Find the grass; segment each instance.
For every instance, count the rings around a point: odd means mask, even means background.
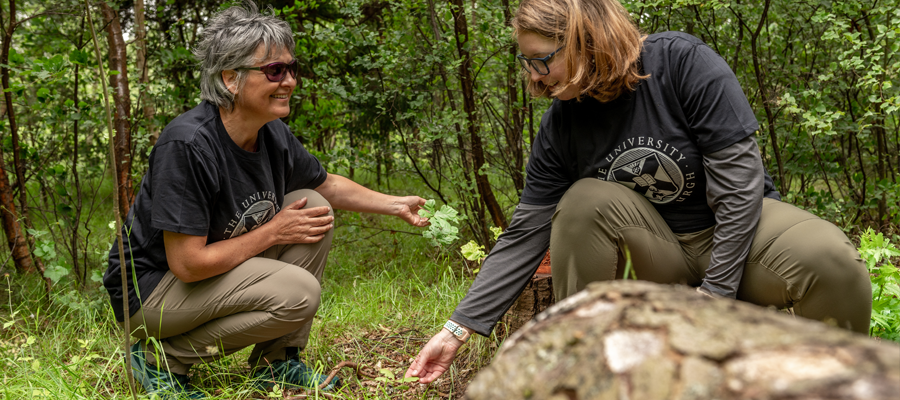
[[[412,359],[428,339],[438,331],[470,286],[472,274],[456,248],[462,243],[456,243],[444,252],[428,244],[420,229],[412,227],[395,218],[338,211],[333,245],[325,272],[321,305],[314,321],[309,346],[301,355],[305,362],[325,373],[343,361],[355,362],[369,377],[357,378],[349,368],[339,374],[347,385],[333,397],[340,399],[409,399],[460,398],[474,375],[491,360],[499,345],[499,339],[475,336],[462,348],[450,370],[430,386],[408,385],[400,381]],[[78,292],[69,276],[56,284],[48,303],[39,276],[4,273],[0,266],[0,399],[129,399],[131,395],[125,381],[121,350],[121,331],[114,321],[105,290],[95,281],[88,290]],[[212,363],[194,366],[191,371],[193,383],[213,399],[242,399],[255,398],[284,399],[297,398],[298,391],[260,393],[253,390],[248,381],[249,371],[245,361],[250,348]],[[108,243],[95,244],[95,270],[103,270]],[[99,217],[91,221],[97,239],[110,218]]]
[[[300,355],[304,361],[326,373],[343,360],[357,363],[370,377],[357,378],[351,369],[345,368],[339,374],[347,385],[333,397],[352,399],[420,399],[461,397],[468,382],[480,368],[488,363],[499,344],[492,338],[474,337],[461,351],[451,369],[438,381],[426,387],[404,384],[400,381],[412,359],[428,339],[439,330],[471,283],[471,277],[460,254],[441,251],[427,244],[420,231],[395,218],[339,212],[334,243],[325,272],[322,303],[315,319],[309,347]],[[124,378],[121,348],[121,332],[114,321],[105,291],[98,284],[82,293],[72,290],[72,283],[64,280],[54,286],[51,303],[47,302],[38,278],[32,275],[7,274],[0,283],[0,399],[125,399],[131,397]],[[254,391],[247,381],[249,348],[213,363],[195,366],[191,371],[192,382],[213,399],[290,398],[297,395],[296,391],[263,394]]]

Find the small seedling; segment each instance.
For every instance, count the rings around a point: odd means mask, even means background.
[[[475,261],[480,264],[487,256],[485,252],[485,247],[472,240],[461,247],[460,250],[464,258],[470,261]],[[490,229],[493,234],[494,241],[496,242],[503,231],[502,228],[496,227],[490,227]],[[478,273],[481,268],[474,270],[474,273]]]
[[[430,224],[423,236],[429,240],[431,244],[437,247],[450,244],[458,239],[458,229],[455,225],[462,219],[457,210],[447,205],[442,205],[440,209],[436,209],[435,200],[429,199],[423,207],[418,212],[421,217],[428,218]]]
[[[418,381],[420,379],[417,377],[396,377],[394,373],[390,370],[385,368],[378,371],[383,375],[374,379],[377,381],[385,383],[395,387],[398,390],[404,391],[409,389],[409,383]]]

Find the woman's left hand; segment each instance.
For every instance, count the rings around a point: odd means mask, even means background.
[[[418,212],[426,202],[426,200],[417,196],[407,196],[405,197],[399,197],[394,207],[397,207],[397,211],[396,215],[413,226],[422,227],[429,225],[427,218],[421,217]]]

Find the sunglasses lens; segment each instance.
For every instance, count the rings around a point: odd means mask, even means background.
[[[265,73],[269,81],[274,82],[281,82],[284,78],[286,73],[290,72],[292,78],[296,78],[298,72],[299,66],[296,60],[289,63],[274,63],[261,67],[261,71]]]
[[[260,69],[264,72],[269,80],[272,82],[279,82],[283,80],[286,68],[286,63],[272,63]]]
[[[286,66],[289,68],[287,68],[290,73],[292,77],[296,79],[296,77],[299,71],[299,64],[297,60],[296,59]]]

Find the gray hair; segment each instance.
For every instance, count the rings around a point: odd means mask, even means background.
[[[265,13],[260,13],[256,4],[251,1],[244,1],[241,6],[233,6],[215,14],[202,31],[200,41],[193,53],[201,64],[201,98],[229,111],[234,109],[235,96],[223,82],[222,71],[236,70],[236,93],[241,93],[249,71],[236,69],[250,66],[262,60],[256,59],[255,54],[261,43],[265,46],[264,60],[271,59],[280,49],[287,49],[293,57],[295,44],[289,23],[276,18],[270,6]]]

